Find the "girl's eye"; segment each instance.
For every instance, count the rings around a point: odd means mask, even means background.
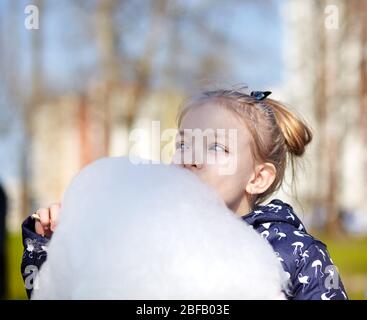
[[[225,149],[226,148],[222,146],[216,143],[214,144],[211,146],[210,146],[209,150],[213,150],[217,152],[223,152],[227,153],[229,152]]]
[[[176,150],[178,149],[183,150],[188,148],[188,146],[186,146],[186,145],[182,140],[181,142],[177,142],[176,145]]]

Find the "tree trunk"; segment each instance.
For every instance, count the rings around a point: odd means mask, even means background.
[[[37,108],[43,99],[43,70],[42,55],[43,49],[42,26],[43,8],[44,10],[43,0],[37,0],[33,2],[39,10],[40,28],[37,30],[31,30],[28,32],[32,32],[31,39],[31,60],[30,83],[31,92],[28,102],[24,102],[22,119],[24,128],[23,143],[21,150],[20,160],[21,174],[21,207],[22,215],[27,216],[33,205],[32,201],[33,201],[31,184],[32,174],[32,163],[33,159],[32,154],[32,145],[34,132],[33,121],[37,111]]]

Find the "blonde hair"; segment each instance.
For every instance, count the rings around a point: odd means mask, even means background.
[[[312,139],[312,134],[311,130],[301,118],[297,116],[284,105],[280,102],[269,98],[258,100],[254,97],[236,90],[214,90],[210,91],[205,91],[200,94],[185,101],[180,108],[177,117],[177,122],[179,127],[184,116],[192,107],[204,104],[210,102],[223,107],[235,113],[245,124],[252,135],[251,150],[255,161],[262,163],[268,162],[273,164],[276,169],[276,176],[274,181],[265,192],[254,196],[249,194],[251,207],[261,203],[272,194],[279,189],[284,179],[285,171],[288,160],[291,164],[292,170],[292,181],[295,176],[295,157],[300,157],[304,154],[306,145],[310,143]]]

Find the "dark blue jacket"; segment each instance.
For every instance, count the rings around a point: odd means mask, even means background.
[[[272,246],[289,278],[290,289],[286,297],[291,300],[343,300],[347,299],[347,295],[336,268],[328,252],[325,244],[308,234],[304,226],[289,204],[285,203],[278,199],[275,199],[266,205],[259,205],[249,214],[241,217],[266,239]]]
[[[22,224],[22,238],[24,250],[22,258],[21,267],[21,271],[27,294],[29,299],[33,288],[36,285],[34,281],[39,270],[42,265],[46,260],[47,256],[47,246],[49,239],[37,234],[35,231],[35,221],[32,217],[28,217]]]
[[[270,242],[284,269],[289,275],[290,289],[287,293],[287,298],[296,300],[347,299],[345,290],[336,269],[333,264],[325,245],[308,234],[301,222],[294,213],[292,207],[277,199],[264,206],[257,206],[254,211],[242,218]],[[32,291],[36,274],[47,257],[47,244],[49,240],[35,233],[35,224],[33,218],[29,217],[22,223],[22,228],[24,252],[22,260],[21,269],[27,292],[29,298]]]

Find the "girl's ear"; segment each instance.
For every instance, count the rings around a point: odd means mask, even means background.
[[[247,193],[252,194],[260,194],[266,191],[271,185],[274,181],[276,176],[276,170],[275,166],[271,163],[266,163],[260,164],[255,167],[255,170],[247,184],[245,189]]]

